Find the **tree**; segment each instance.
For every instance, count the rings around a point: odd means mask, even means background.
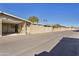
[[[38,17],[34,16],[32,16],[27,19],[32,22],[34,24],[39,22],[39,21]]]

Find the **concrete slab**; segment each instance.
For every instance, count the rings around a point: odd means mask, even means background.
[[[77,37],[79,33],[78,32],[70,31],[65,31],[61,32],[55,32],[45,33],[39,34],[25,35],[19,35],[15,36],[17,35],[9,36],[0,37],[0,55],[5,55],[14,56],[18,55],[25,56],[32,56],[36,54],[38,54],[44,51],[45,51],[49,52],[51,49],[55,47],[58,42],[60,42],[63,37],[73,37],[71,36]]]

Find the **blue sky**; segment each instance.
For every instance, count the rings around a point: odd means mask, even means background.
[[[79,26],[79,4],[66,4],[62,3],[64,4],[59,4],[53,3],[49,4],[47,3],[48,4],[42,3],[44,4],[37,4],[39,3],[36,4],[32,3],[34,4],[30,3],[24,3],[26,4],[22,3],[24,4],[20,3],[15,3],[17,4],[13,3],[15,4],[10,3],[6,4],[8,3],[3,3],[1,4],[0,2],[0,10],[14,15],[21,17],[25,19],[28,19],[29,16],[36,16],[40,19],[40,23],[45,24],[60,24],[68,26]],[[45,19],[49,20],[46,22],[42,21]]]

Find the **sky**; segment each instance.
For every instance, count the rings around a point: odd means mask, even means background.
[[[44,24],[59,24],[67,26],[79,26],[79,4],[75,3],[77,4],[73,3],[70,4],[66,3],[38,3],[40,4],[36,3],[3,3],[1,4],[0,2],[0,11],[1,11],[11,14],[18,16],[27,20],[30,16],[37,16],[39,19],[40,20],[39,23]],[[44,19],[48,19],[47,20],[45,23]]]

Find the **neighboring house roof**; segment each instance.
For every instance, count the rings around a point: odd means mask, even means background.
[[[4,14],[10,16],[14,18],[16,18],[22,21],[25,21],[31,23],[31,22],[19,17],[14,15],[10,14],[0,11],[0,14]]]

